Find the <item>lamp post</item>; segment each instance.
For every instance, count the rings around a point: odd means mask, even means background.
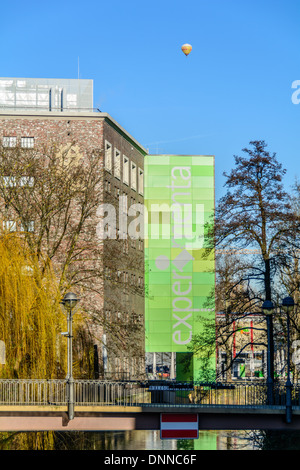
[[[274,304],[269,300],[265,300],[262,306],[263,313],[266,315],[267,325],[267,337],[268,341],[267,354],[267,400],[269,405],[273,405],[273,392],[274,370],[274,355],[273,338],[272,315],[274,308]]]
[[[73,339],[72,330],[72,322],[73,316],[75,312],[75,308],[80,299],[77,298],[76,294],[70,292],[65,295],[61,302],[64,312],[67,316],[67,320],[68,330],[66,335],[68,339],[67,364],[67,374],[66,378],[67,382],[68,411],[69,420],[72,420],[74,417],[74,382],[72,368],[72,361],[73,363],[72,354],[72,337]]]
[[[285,312],[287,316],[287,371],[286,394],[286,419],[287,423],[291,423],[292,415],[292,403],[291,394],[292,384],[290,378],[290,314],[293,310],[294,306],[294,301],[292,297],[285,297],[282,302],[282,307]]]

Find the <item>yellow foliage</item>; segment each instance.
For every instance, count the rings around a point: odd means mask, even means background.
[[[6,365],[0,365],[0,378],[64,378],[66,373],[66,363],[65,343],[60,334],[65,328],[66,321],[59,304],[61,297],[58,291],[56,281],[50,267],[42,274],[37,261],[27,247],[24,239],[13,233],[4,233],[0,237],[0,340],[4,341],[6,349]]]

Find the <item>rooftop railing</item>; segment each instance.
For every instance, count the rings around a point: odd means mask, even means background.
[[[102,111],[98,108],[90,108],[78,107],[80,108],[72,107],[53,107],[49,108],[49,106],[44,106],[14,105],[8,106],[10,105],[0,105],[0,112],[7,112],[11,111],[18,112],[18,111],[23,112],[49,112],[54,113],[52,112],[63,113],[73,113],[71,112],[78,113],[99,113]]]

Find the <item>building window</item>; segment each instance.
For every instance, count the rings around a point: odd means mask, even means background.
[[[140,316],[141,315],[136,314],[138,313],[132,312],[131,319],[132,323],[136,323],[135,324],[139,322]]]
[[[5,220],[7,221],[3,221],[3,229],[7,231],[14,232],[15,232],[17,228],[16,223],[16,221],[10,220]]]
[[[123,235],[123,253],[128,254],[129,248],[128,239],[126,239],[126,232],[124,232]]]
[[[3,147],[10,147],[8,148],[16,147],[17,142],[17,138],[16,137],[12,137],[6,136],[7,137],[3,137]]]
[[[1,180],[4,186],[9,187],[17,187],[15,186],[24,187],[33,187],[34,185],[34,178],[32,177],[27,177],[25,176],[18,179],[16,177],[12,176],[2,176]]]
[[[34,221],[29,221],[29,222],[23,225],[24,224],[21,224],[20,229],[20,231],[25,232],[34,232]]]
[[[138,249],[141,251],[143,251],[143,241],[140,237],[138,240]]]
[[[122,201],[121,208],[123,214],[127,214],[127,209],[128,211],[127,204],[127,193],[123,191]]]
[[[117,187],[115,187],[115,196],[118,200],[120,196],[120,189]]]
[[[118,179],[120,179],[121,175],[121,155],[119,151],[120,150],[115,149],[114,154],[114,176]]]
[[[105,179],[104,188],[106,192],[111,193],[111,185],[110,181],[106,180]]]
[[[123,312],[123,321],[124,323],[128,323],[128,315],[129,317],[128,312]]]
[[[111,237],[113,230],[110,224],[108,222],[104,227],[104,233],[105,237],[103,238],[111,238]]]
[[[144,173],[142,169],[141,171],[140,167],[138,170],[139,178],[138,182],[139,192],[140,195],[143,195],[144,187]]]
[[[3,185],[6,187],[13,187],[17,186],[16,178],[12,176],[3,176],[2,179]]]
[[[110,172],[112,171],[112,146],[109,142],[105,141],[105,160],[104,165],[106,170]]]
[[[21,137],[21,147],[24,148],[33,148],[34,146],[34,137]]]
[[[123,156],[123,183],[127,185],[129,185],[129,159],[125,156]]]
[[[134,190],[138,189],[137,188],[137,168],[135,163],[133,162],[131,162],[131,188]]]
[[[23,176],[25,177],[20,177],[19,182],[19,186],[24,187],[33,187],[34,185],[34,179],[33,177]]]

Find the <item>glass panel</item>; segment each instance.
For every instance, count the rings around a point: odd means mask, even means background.
[[[17,143],[17,141],[16,137],[3,137],[3,146],[6,147],[15,147]]]

